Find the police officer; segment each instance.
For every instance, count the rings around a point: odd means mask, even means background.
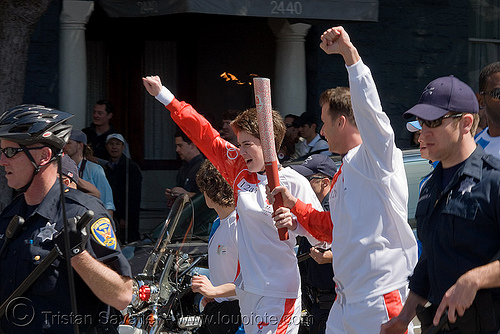
[[[332,254],[331,250],[312,246],[305,237],[300,237],[298,252],[299,255],[308,253],[312,257],[298,263],[301,276],[303,293],[302,299],[311,317],[307,323],[309,326],[309,334],[325,334],[326,324],[331,307],[336,299],[335,284],[333,280]],[[290,167],[308,179],[316,195],[320,201],[324,211],[329,211],[329,197],[334,175],[338,171],[334,161],[328,156],[320,154],[313,154],[306,159],[301,165],[291,165]]]
[[[422,243],[422,253],[410,279],[410,294],[400,314],[382,326],[381,333],[403,333],[416,312],[417,307],[425,305],[428,300],[432,306],[418,313],[423,325],[443,327],[446,333],[497,333],[500,327],[500,266],[499,258],[500,242],[500,160],[486,154],[474,141],[474,135],[478,122],[478,103],[471,88],[453,76],[439,78],[429,83],[422,94],[418,104],[406,112],[404,116],[416,116],[422,128],[419,140],[422,157],[434,161],[440,161],[422,187],[416,211],[418,236]]]
[[[71,259],[59,256],[22,296],[11,301],[6,310],[5,316],[0,320],[0,333],[26,332],[33,333],[67,333],[73,331],[75,323],[79,325],[80,333],[96,333],[101,328],[110,333],[118,326],[119,318],[115,309],[125,309],[132,297],[131,269],[117,242],[112,222],[102,203],[95,198],[77,190],[64,187],[64,197],[67,218],[81,216],[89,209],[95,213],[84,234],[72,227],[70,234],[70,246],[73,250]],[[63,253],[64,245],[62,230],[64,225],[61,204],[60,186],[57,180],[57,159],[68,139],[72,127],[65,122],[73,115],[68,113],[35,105],[21,105],[8,110],[0,116],[0,144],[1,148],[0,163],[5,169],[8,186],[22,192],[0,213],[0,247],[4,248],[0,260],[0,303],[4,303],[12,293],[55,246]],[[72,312],[66,260],[70,260],[74,272],[74,281],[76,293],[77,314]],[[14,215],[22,216],[26,220],[14,238],[6,239],[6,228]]]

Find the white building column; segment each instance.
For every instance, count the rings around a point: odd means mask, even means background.
[[[64,111],[69,112],[75,115],[69,122],[79,129],[85,127],[86,123],[86,116],[87,108],[86,104],[87,86],[86,50],[85,31],[86,25],[94,8],[94,1],[68,1],[64,0],[60,17],[60,58],[59,73],[60,77],[59,82],[59,108]]]
[[[299,23],[291,24],[285,19],[270,19],[269,24],[276,38],[276,54],[275,77],[272,93],[273,103],[273,108],[279,111],[282,115],[291,114],[299,115],[306,111],[307,101],[306,67],[305,44],[305,38],[311,26],[310,24]]]

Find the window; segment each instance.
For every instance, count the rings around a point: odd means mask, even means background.
[[[478,79],[481,69],[485,66],[493,62],[500,60],[500,0],[470,0],[471,12],[470,10],[469,57],[469,82],[474,90],[478,92]]]

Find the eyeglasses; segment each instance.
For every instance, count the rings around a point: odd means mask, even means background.
[[[294,126],[293,125],[292,123],[288,123],[284,125],[287,127],[285,128],[289,128]]]
[[[461,118],[463,115],[463,113],[458,113],[460,114],[448,114],[441,117],[437,119],[433,120],[425,120],[418,118],[417,119],[417,120],[422,127],[425,123],[425,125],[430,128],[434,128],[439,127],[442,123],[443,120],[447,118]]]
[[[309,181],[316,179],[323,179],[328,177],[325,176],[309,176],[305,178]]]
[[[25,149],[21,148],[8,147],[1,149],[0,148],[0,152],[4,154],[8,159],[12,158],[18,153],[23,151]],[[33,148],[25,148],[28,150],[42,149],[44,147],[35,147]]]
[[[492,97],[492,98],[496,100],[500,100],[500,88],[496,88],[488,92],[483,91],[479,93],[482,95],[488,95]]]

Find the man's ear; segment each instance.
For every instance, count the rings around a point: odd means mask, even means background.
[[[113,113],[111,112],[109,113],[108,114],[108,119],[111,119],[113,117]]]
[[[53,152],[51,148],[47,147],[42,147],[44,148],[40,149],[40,160],[39,165],[42,166],[43,166],[49,163],[54,153]]]
[[[322,186],[325,187],[329,187],[331,183],[332,180],[326,177],[325,177],[320,181],[322,182]]]
[[[64,185],[69,186],[71,182],[72,181],[68,178],[64,176],[62,178],[63,184],[66,184]]]
[[[472,127],[474,121],[474,117],[473,115],[469,113],[465,113],[462,117],[460,124],[461,124],[461,129],[463,134],[465,134],[469,133]]]
[[[345,115],[340,115],[335,122],[339,128],[344,129],[347,124],[347,117],[346,119]]]

